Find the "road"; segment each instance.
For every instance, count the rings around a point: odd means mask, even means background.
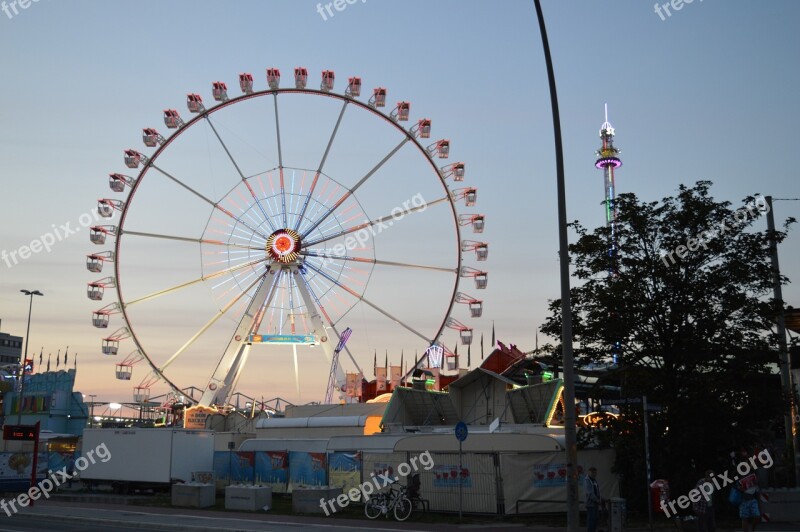
[[[136,530],[167,531],[255,531],[264,532],[292,530],[319,532],[351,532],[355,529],[395,532],[401,529],[405,532],[450,531],[472,529],[505,531],[523,528],[528,532],[563,532],[566,528],[545,526],[525,527],[521,524],[495,521],[490,517],[483,523],[472,522],[468,524],[423,523],[414,521],[400,522],[384,519],[375,520],[282,515],[262,513],[247,513],[163,507],[146,507],[76,502],[55,501],[37,502],[36,508],[27,508],[9,517],[0,511],[0,532],[32,532],[57,530],[67,532],[108,532]],[[762,523],[759,527],[759,532],[777,532],[800,531],[800,523]],[[666,521],[656,524],[656,530],[664,532],[674,529]],[[628,528],[626,532],[647,532],[647,528]],[[719,532],[737,529],[718,527]]]

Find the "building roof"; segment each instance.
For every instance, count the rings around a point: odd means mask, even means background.
[[[498,341],[497,346],[487,358],[483,362],[480,367],[494,372],[498,374],[503,374],[511,365],[520,360],[525,358],[526,354],[518,349],[515,345],[511,344],[507,346]]]
[[[511,386],[517,386],[518,383],[510,379],[482,367],[478,367],[463,376],[449,385],[449,389],[457,389],[462,388],[482,378],[491,378],[502,382]]]
[[[395,389],[392,398],[387,407],[381,422],[382,426],[396,424],[418,426],[441,425],[454,425],[461,419],[448,393],[399,387]]]

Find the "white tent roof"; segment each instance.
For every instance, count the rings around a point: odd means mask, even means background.
[[[563,436],[551,433],[533,434],[515,434],[498,432],[500,433],[479,433],[469,434],[462,446],[463,451],[478,452],[494,452],[498,451],[511,452],[551,452],[564,450]],[[459,452],[459,443],[454,433],[447,434],[418,434],[407,437],[397,442],[394,451],[406,451]]]
[[[289,439],[257,438],[255,439],[248,439],[241,444],[239,451],[292,451],[315,452],[326,452],[329,439]]]
[[[362,415],[360,416],[337,416],[315,417],[283,418],[263,418],[259,420],[256,425],[256,429],[297,428],[314,428],[337,427],[363,427],[368,416]]]

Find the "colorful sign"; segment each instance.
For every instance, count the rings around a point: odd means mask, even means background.
[[[313,335],[250,335],[249,340],[252,343],[262,343],[285,344],[314,345],[318,343]]]
[[[434,476],[433,487],[456,488],[461,485],[465,488],[471,488],[472,482],[469,469],[465,467],[461,468],[459,476],[458,464],[454,465],[436,465],[433,470]]]
[[[607,427],[612,420],[616,419],[619,415],[609,412],[592,412],[579,417],[579,425],[590,427]]]
[[[23,399],[22,406],[22,413],[27,414],[48,413],[52,404],[52,396],[48,395],[28,395],[26,394]],[[19,414],[18,405],[19,396],[15,396],[12,401],[11,414]]]
[[[258,451],[255,453],[256,459],[256,482],[265,484],[271,486],[274,493],[286,493],[288,488],[288,476],[289,462],[288,453],[284,451]]]
[[[211,407],[196,405],[186,409],[184,413],[184,428],[189,429],[205,429],[206,420],[208,416],[217,412],[217,410]]]
[[[36,438],[37,429],[35,425],[3,425],[3,440],[34,441]]]
[[[534,465],[533,483],[534,487],[547,487],[566,486],[566,481],[567,469],[565,463],[555,463],[551,464],[538,464]]]
[[[352,333],[352,329],[348,327],[342,333],[340,337],[339,344],[338,342],[336,349],[335,347],[335,352],[340,352],[345,346],[349,338]]]
[[[290,489],[300,486],[322,486],[327,484],[327,457],[326,453],[295,451],[289,451],[289,475]]]

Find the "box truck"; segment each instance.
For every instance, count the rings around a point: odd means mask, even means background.
[[[134,490],[149,489],[169,489],[174,482],[191,482],[193,473],[213,471],[214,435],[213,431],[164,428],[125,428],[121,429],[84,429],[81,449],[81,459],[76,460],[76,470],[80,479],[90,487],[109,484],[117,493],[127,493]]]

